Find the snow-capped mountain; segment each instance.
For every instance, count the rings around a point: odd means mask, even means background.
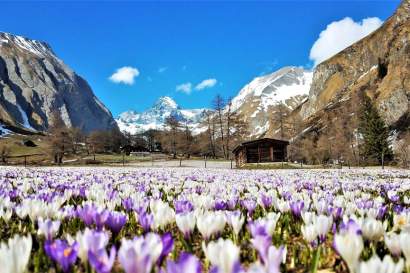
[[[304,69],[299,67],[291,67],[285,67],[273,73],[253,79],[250,83],[243,87],[239,93],[232,101],[232,109],[240,113],[249,125],[249,130],[252,136],[261,136],[270,128],[273,114],[278,104],[281,103],[291,110],[295,109],[298,106],[307,98],[312,81],[313,72]]]
[[[132,110],[124,112],[116,119],[118,125],[121,131],[128,132],[132,134],[139,133],[152,129],[162,130],[164,129],[165,121],[171,114],[176,116],[182,124],[187,123],[194,135],[202,131],[200,124],[201,116],[206,109],[181,109],[172,98],[165,96],[166,97],[161,97],[156,101],[152,107],[141,113]]]

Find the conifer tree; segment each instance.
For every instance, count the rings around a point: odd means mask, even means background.
[[[358,130],[361,135],[363,139],[363,143],[361,146],[362,155],[367,159],[376,159],[382,166],[384,162],[392,160],[393,154],[389,144],[389,130],[370,99],[366,94],[363,94],[362,99],[362,104],[360,121]]]

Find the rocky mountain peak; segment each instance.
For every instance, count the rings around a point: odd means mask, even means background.
[[[115,122],[110,112],[94,94],[87,82],[73,71],[59,59],[47,43],[26,38],[8,33],[0,32],[0,123],[33,131],[46,131],[52,123],[52,116],[56,114],[61,117],[66,126],[80,128],[86,132],[97,130],[109,130],[117,127]]]
[[[166,110],[167,109],[176,109],[180,107],[177,104],[171,97],[167,96],[162,96],[164,97],[160,97],[155,103],[153,107],[153,108]]]
[[[251,82],[244,86],[236,97],[232,101],[232,108],[242,115],[245,120],[249,125],[249,130],[254,137],[260,136],[269,130],[272,114],[279,104],[284,104],[290,111],[299,106],[307,97],[312,81],[313,72],[304,69],[300,67],[288,66],[269,74],[254,78]]]
[[[173,114],[184,125],[186,122],[193,132],[195,134],[200,133],[203,129],[201,125],[201,116],[206,109],[182,109],[171,97],[165,96],[159,98],[150,108],[140,113],[136,111],[132,110],[121,113],[116,120],[117,123],[121,131],[132,133],[132,134],[139,133],[152,129],[160,130],[164,129],[166,119]]]
[[[0,32],[0,46],[9,48],[10,49],[16,49],[22,52],[36,55],[36,56],[44,58],[47,57],[51,57],[56,58],[54,53],[50,46],[46,42],[34,40],[21,36],[15,35],[8,33],[4,32]]]

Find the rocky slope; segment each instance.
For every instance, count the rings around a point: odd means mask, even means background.
[[[410,124],[410,0],[404,0],[395,13],[376,31],[317,66],[313,76],[313,82],[309,92],[309,98],[297,111],[305,121],[307,127],[318,121],[318,116],[330,105],[338,103],[343,107],[344,103],[349,103],[352,92],[364,91],[373,99],[381,115],[389,126],[394,127],[400,125],[402,130]]]
[[[54,113],[60,116],[67,126],[79,127],[86,132],[116,128],[117,126],[109,110],[99,101],[86,81],[75,73],[57,57],[48,44],[7,33],[0,32],[0,124],[6,125],[10,127],[23,128],[29,131],[45,131],[51,124]]]
[[[238,112],[249,124],[249,131],[252,137],[258,137],[263,135],[268,131],[272,124],[272,116],[278,109],[278,104],[282,104],[290,111],[294,110],[299,105],[306,100],[311,85],[313,72],[297,67],[285,67],[273,73],[256,78],[246,85],[232,101],[232,106],[233,110]]]
[[[164,130],[165,121],[171,114],[176,116],[182,124],[188,124],[194,135],[197,134],[204,130],[201,125],[201,119],[202,113],[207,109],[183,109],[177,105],[177,104],[172,98],[165,96],[166,97],[161,97],[156,101],[152,107],[141,113],[132,110],[120,114],[116,121],[121,131],[128,132],[132,134],[139,133],[152,129],[160,130]]]

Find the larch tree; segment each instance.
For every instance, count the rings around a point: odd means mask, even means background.
[[[383,120],[380,116],[376,108],[373,104],[371,100],[367,95],[363,93],[361,113],[359,127],[358,129],[363,139],[363,143],[361,147],[363,155],[369,160],[375,159],[380,164],[384,165],[385,161],[390,161],[393,157],[393,153],[390,147],[389,137],[390,133],[388,128]]]

